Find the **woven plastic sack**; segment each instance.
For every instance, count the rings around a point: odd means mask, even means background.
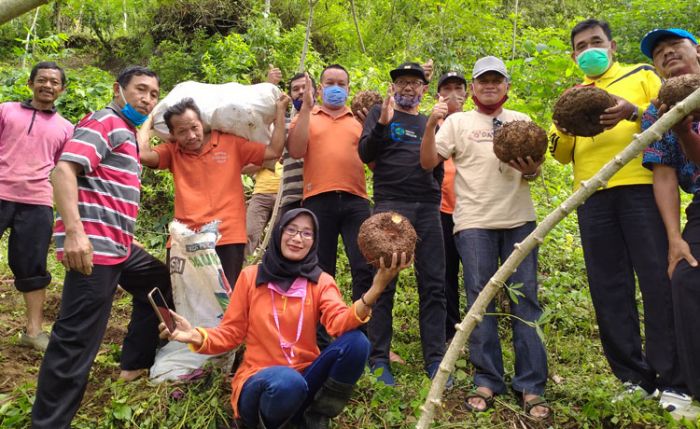
[[[179,83],[153,110],[155,132],[163,140],[173,140],[163,118],[165,111],[171,106],[185,98],[192,98],[200,110],[206,130],[217,130],[236,135],[252,141],[269,144],[271,136],[271,125],[274,120],[277,101],[281,94],[281,90],[275,85],[268,83],[263,83],[252,85],[244,85],[234,82],[223,84],[209,84],[190,81]]]
[[[169,263],[175,311],[186,318],[195,327],[214,327],[219,324],[228,305],[231,289],[224,274],[215,246],[220,237],[218,230],[218,220],[202,227],[199,232],[194,232],[181,223],[174,221],[169,226],[171,237],[171,246]],[[150,370],[150,377],[156,381],[175,380],[186,380],[192,372],[203,366],[212,356],[194,353],[184,344],[172,341],[160,349],[156,355],[154,364]]]

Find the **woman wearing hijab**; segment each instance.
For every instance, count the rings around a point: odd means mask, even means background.
[[[397,253],[378,270],[369,289],[349,307],[345,304],[333,278],[319,268],[317,255],[318,223],[313,213],[306,209],[295,209],[286,213],[275,227],[272,239],[260,265],[245,267],[236,283],[231,301],[219,326],[215,328],[194,328],[183,317],[173,313],[177,328],[170,334],[162,323],[160,336],[188,344],[197,353],[218,354],[231,350],[245,341],[246,349],[243,361],[232,381],[232,404],[236,417],[247,427],[279,428],[292,420],[303,428],[328,428],[329,420],[341,412],[351,395],[354,385],[363,373],[369,353],[369,341],[357,328],[369,320],[372,307],[392,278],[411,263],[403,253],[399,264]],[[321,353],[316,344],[316,327],[319,320],[336,340]]]

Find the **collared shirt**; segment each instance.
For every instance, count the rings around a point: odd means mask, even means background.
[[[632,141],[634,134],[639,133],[641,125],[639,118],[634,122],[622,120],[613,128],[593,137],[570,136],[559,132],[554,125],[550,128],[549,135],[550,152],[555,159],[564,164],[574,162],[574,190],[579,187],[581,181],[589,179]],[[613,95],[621,97],[636,106],[641,113],[649,106],[651,99],[656,98],[661,82],[653,67],[645,64],[631,65],[621,65],[615,62],[603,75],[594,80],[584,77],[583,85],[593,84]],[[607,183],[608,188],[625,185],[652,184],[652,174],[642,166],[642,154],[620,169]]]
[[[220,220],[219,231],[222,235],[217,245],[245,243],[247,239],[245,220],[245,205],[241,174],[242,167],[248,164],[262,165],[266,144],[249,141],[241,137],[212,130],[209,140],[199,153],[182,152],[174,141],[158,145],[154,149],[159,155],[158,169],[168,169],[172,172],[175,186],[175,218],[194,230],[214,220]]]
[[[94,252],[93,262],[97,265],[113,265],[123,262],[128,256],[133,237],[140,199],[140,180],[141,168],[134,126],[121,113],[120,108],[113,103],[105,108],[88,115],[79,122],[71,139],[66,144],[59,160],[75,163],[82,167],[82,172],[78,177],[78,209],[83,227],[93,246]],[[56,222],[54,235],[56,243],[57,259],[62,260],[65,235],[65,227],[60,215]]]
[[[318,106],[313,106],[309,123],[308,145],[304,159],[303,182],[303,199],[326,192],[335,191],[344,191],[367,199],[365,176],[363,164],[358,154],[359,139],[363,128],[354,117],[349,108],[345,107],[343,111],[339,116],[333,117]],[[290,132],[295,128],[298,115],[290,123]]]
[[[53,207],[53,189],[48,177],[54,167],[65,144],[73,134],[73,125],[56,112],[55,106],[52,110],[39,110],[33,107],[29,101],[23,102],[9,102],[0,104],[0,200]]]
[[[681,148],[678,138],[674,132],[669,130],[663,134],[662,139],[652,143],[649,147],[644,150],[643,159],[643,166],[652,171],[656,164],[665,165],[675,169],[680,187],[686,192],[692,194],[697,194],[700,190],[700,169],[698,165],[686,158]],[[658,111],[654,105],[650,105],[644,113],[642,117],[642,130],[645,130],[652,126],[658,119]],[[693,122],[692,126],[694,132],[699,133],[699,122]]]

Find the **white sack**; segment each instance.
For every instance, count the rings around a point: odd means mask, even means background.
[[[158,104],[153,111],[155,133],[163,140],[173,140],[162,116],[168,108],[185,98],[192,98],[200,109],[206,130],[218,130],[245,138],[249,140],[269,144],[271,136],[271,125],[274,121],[276,106],[276,102],[282,93],[278,86],[268,83],[263,83],[252,85],[244,85],[234,82],[223,84],[208,84],[191,81],[187,81],[179,84],[162,100]]]
[[[215,251],[215,246],[220,237],[218,230],[218,221],[205,225],[197,234],[179,222],[172,221],[169,227],[171,238],[171,247],[169,264],[175,311],[186,318],[195,327],[214,327],[219,324],[228,305],[231,289],[224,274],[219,258]],[[154,364],[150,370],[150,377],[157,381],[178,380],[200,367],[213,356],[194,353],[184,344],[172,341],[157,352]]]

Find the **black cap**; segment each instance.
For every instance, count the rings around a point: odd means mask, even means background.
[[[399,66],[395,69],[390,71],[390,76],[394,82],[398,77],[406,75],[414,76],[420,78],[426,83],[428,83],[428,80],[425,75],[424,69],[418,63],[412,62],[405,62]]]
[[[467,82],[464,76],[460,72],[454,71],[448,71],[440,76],[438,81],[437,90],[439,91],[441,86],[448,80],[451,79],[456,80],[464,84],[466,89]]]

